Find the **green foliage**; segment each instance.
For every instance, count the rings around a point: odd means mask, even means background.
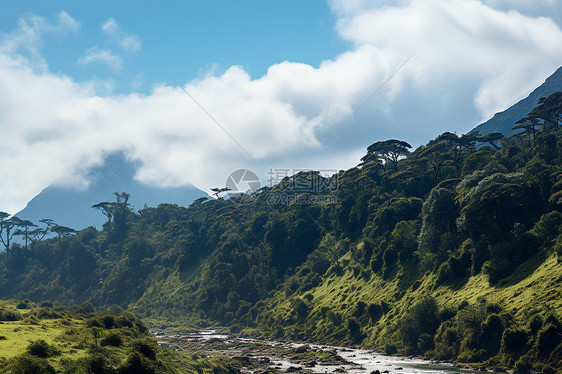
[[[28,354],[41,358],[46,358],[54,356],[61,353],[58,350],[50,345],[45,341],[40,339],[32,342],[29,344],[26,350]]]
[[[56,370],[52,367],[46,359],[35,356],[29,355],[23,355],[11,359],[8,361],[7,368],[8,372],[15,374],[55,374]]]
[[[560,325],[554,318],[539,321],[549,308],[560,314],[559,289],[562,279],[555,273],[560,265],[552,263],[552,252],[562,258],[562,140],[559,117],[552,115],[562,96],[546,97],[537,118],[542,118],[540,129],[528,127],[526,134],[502,138],[497,134],[444,134],[409,153],[407,143],[397,140],[379,141],[370,146],[360,165],[325,179],[314,172],[302,172],[286,178],[277,185],[259,190],[253,204],[241,206],[225,200],[198,200],[188,207],[166,204],[132,211],[127,193],[115,193],[113,202],[101,202],[95,205],[108,219],[102,231],[88,228],[72,235],[58,227],[60,238],[31,241],[28,246],[9,245],[9,253],[0,257],[0,298],[30,299],[20,304],[21,310],[0,307],[0,319],[38,324],[43,320],[71,318],[67,312],[56,308],[57,303],[75,304],[74,313],[85,319],[90,343],[95,332],[95,348],[126,350],[131,342],[120,330],[133,329],[136,340],[147,328],[131,314],[96,313],[94,308],[131,308],[138,314],[161,321],[182,320],[202,325],[214,323],[258,330],[263,333],[290,338],[307,338],[343,343],[352,342],[431,356],[443,359],[498,362],[507,367],[532,368],[541,363],[555,368]],[[123,354],[119,370],[159,370],[158,357],[135,350]],[[313,180],[325,187],[308,191],[311,196],[334,199],[335,203],[299,204],[300,188]],[[108,363],[100,356],[87,358],[84,364],[104,370]],[[17,223],[1,213],[4,231]],[[477,299],[483,295],[493,297],[503,308]],[[37,307],[40,300],[52,300],[51,304]],[[279,196],[288,197],[285,205]]]
[[[423,353],[432,348],[432,344],[427,343],[429,339],[433,339],[433,335],[439,326],[440,322],[438,316],[438,307],[435,299],[428,297],[421,300],[412,307],[400,322],[400,333],[403,345],[409,353]]]

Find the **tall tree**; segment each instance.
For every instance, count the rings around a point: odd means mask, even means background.
[[[11,241],[16,232],[15,228],[16,229],[22,221],[22,220],[17,217],[13,216],[9,218],[9,214],[5,212],[0,212],[0,239],[6,250],[8,256],[12,255],[11,254]]]
[[[14,233],[14,235],[19,236],[23,236],[25,239],[25,248],[27,251],[28,247],[28,243],[31,233],[29,230],[30,227],[38,227],[34,223],[28,220],[21,220],[17,226],[21,229],[17,229]]]
[[[59,239],[59,245],[62,245],[62,239],[70,236],[76,233],[76,230],[66,226],[56,225],[51,228],[52,232],[56,233]]]
[[[112,220],[114,212],[114,203],[113,203],[105,201],[93,205],[91,206],[92,208],[97,209],[101,211],[103,215],[107,217],[107,225],[111,225]]]
[[[537,127],[540,127],[541,125],[539,118],[534,115],[529,114],[523,118],[516,122],[516,124],[510,130],[522,130],[527,136],[529,141],[529,145],[531,148],[535,148]]]
[[[410,144],[404,141],[395,139],[388,139],[390,140],[381,141],[371,144],[367,149],[367,154],[361,158],[362,163],[366,163],[371,160],[375,161],[378,160],[384,161],[385,165],[389,162],[393,164],[395,172],[398,170],[398,161],[400,157],[409,153],[409,149],[413,147]]]

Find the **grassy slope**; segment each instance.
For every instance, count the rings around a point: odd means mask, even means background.
[[[413,286],[403,282],[407,274],[399,274],[386,280],[376,275],[367,280],[354,274],[349,267],[343,276],[331,275],[325,278],[320,285],[307,292],[313,296],[312,301],[307,304],[311,307],[304,325],[311,338],[321,340],[332,340],[328,334],[334,327],[327,318],[322,318],[322,310],[329,310],[340,314],[345,318],[352,316],[353,307],[360,301],[366,304],[377,304],[383,301],[389,304],[390,309],[373,327],[364,327],[362,332],[368,336],[362,344],[382,348],[388,340],[388,336],[396,332],[398,321],[410,307],[423,297],[429,295],[435,297],[441,307],[455,307],[465,300],[472,304],[483,298],[490,302],[498,303],[508,310],[514,310],[516,317],[522,321],[537,312],[547,313],[554,310],[558,315],[562,314],[562,263],[558,262],[555,255],[546,256],[543,252],[518,267],[512,275],[496,286],[489,286],[486,276],[481,273],[458,284],[435,287],[436,275],[427,273]],[[288,298],[283,291],[278,291],[268,303],[268,309],[275,320],[290,321],[293,310],[291,303],[294,298],[304,296],[295,294]],[[349,256],[345,255],[340,261],[349,262]]]
[[[0,309],[13,311],[21,314],[22,319],[17,321],[0,321],[0,370],[3,362],[24,354],[30,342],[42,339],[61,353],[47,359],[50,365],[59,372],[65,369],[64,362],[76,361],[87,358],[94,350],[103,353],[109,360],[112,366],[118,367],[130,353],[130,346],[137,337],[139,333],[128,327],[107,329],[101,329],[99,341],[113,333],[117,333],[124,338],[121,347],[109,346],[95,348],[94,338],[92,332],[92,328],[88,326],[89,318],[68,313],[57,318],[41,319],[31,316],[36,309],[16,309],[16,302],[0,300]],[[159,372],[174,373],[194,373],[203,374],[232,372],[232,363],[227,359],[219,357],[206,357],[188,352],[174,352],[167,350],[159,350],[158,359],[164,364]],[[69,370],[67,364],[65,370]]]

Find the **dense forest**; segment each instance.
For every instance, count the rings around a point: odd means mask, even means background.
[[[468,133],[461,136],[447,132],[413,151],[408,143],[394,139],[374,142],[356,167],[325,177],[314,171],[301,172],[247,196],[196,200],[188,207],[167,204],[131,211],[127,193],[115,193],[115,200],[94,205],[108,218],[101,232],[92,227],[76,232],[47,221],[31,232],[7,216],[2,218],[2,237],[7,250],[0,256],[0,297],[78,304],[88,301],[97,306],[119,305],[154,321],[179,321],[230,326],[234,330],[288,338],[363,345],[384,350],[489,366],[555,372],[562,364],[562,209],[562,92],[542,99],[537,107],[513,127],[514,135]],[[17,227],[26,244],[6,243],[7,228]],[[57,238],[40,237],[51,229]]]

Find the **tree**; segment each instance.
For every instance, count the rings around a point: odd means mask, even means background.
[[[427,160],[432,170],[433,178],[435,183],[439,182],[441,178],[441,173],[442,167],[445,162],[449,157],[447,153],[450,148],[445,141],[440,141],[427,147],[421,152],[419,153],[419,157],[423,158]]]
[[[114,207],[113,203],[104,201],[93,205],[91,206],[92,208],[100,210],[104,216],[105,215],[107,218],[107,224],[110,225],[112,220]]]
[[[537,126],[541,126],[540,121],[539,123],[539,118],[534,115],[529,114],[523,118],[516,122],[516,124],[510,130],[523,130],[527,135],[529,142],[530,147],[533,148],[535,147]]]
[[[367,149],[367,154],[361,158],[362,163],[366,163],[371,160],[375,162],[378,160],[384,161],[385,165],[390,162],[393,164],[395,170],[398,171],[398,161],[400,157],[409,153],[408,149],[412,147],[408,142],[395,139],[388,139],[390,140],[381,141],[371,144]]]
[[[18,225],[20,227],[24,229],[17,229],[14,233],[14,235],[19,236],[24,236],[25,240],[25,248],[27,251],[28,247],[28,243],[31,233],[29,230],[30,227],[37,227],[37,225],[33,224],[31,221],[27,220],[21,220]]]
[[[41,241],[42,240],[48,235],[51,233],[51,228],[57,225],[52,219],[47,219],[45,218],[38,221],[46,226],[42,228],[38,227],[28,232],[28,236],[32,243],[36,243]]]
[[[22,220],[17,217],[13,216],[9,218],[9,214],[5,212],[0,212],[0,239],[5,247],[8,256],[10,256],[11,243],[11,239],[12,239],[16,232],[15,228],[19,226]]]
[[[131,194],[124,192],[114,192],[113,194],[116,198],[116,202],[109,202],[105,201],[92,205],[92,208],[100,210],[107,218],[106,226],[108,231],[112,231],[114,233],[119,233],[123,234],[126,227],[126,220],[128,215],[131,211],[129,201]]]
[[[68,237],[76,233],[76,230],[66,226],[56,225],[51,228],[51,231],[56,233],[59,239],[59,244],[62,245],[62,239],[66,237]]]
[[[539,104],[530,114],[530,115],[543,120],[546,128],[554,127],[554,130],[558,130],[560,126],[562,119],[562,92],[557,92],[545,98],[539,98]]]
[[[489,133],[483,136],[478,140],[489,144],[497,150],[501,147],[496,143],[500,140],[505,136],[501,133],[497,132],[492,132],[494,133]]]

